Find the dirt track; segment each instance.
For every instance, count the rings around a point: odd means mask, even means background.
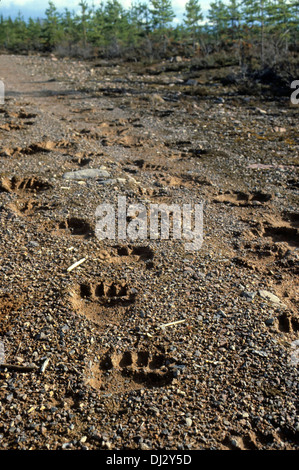
[[[0,449],[192,449],[298,450],[298,418],[296,414],[299,328],[298,307],[298,109],[286,98],[264,98],[238,93],[235,86],[223,86],[218,79],[223,71],[203,71],[187,75],[186,70],[159,64],[143,68],[137,64],[88,63],[42,57],[0,56],[0,76],[6,87],[5,104],[0,107],[0,206],[1,218],[0,343],[4,345],[5,357],[0,372]],[[204,240],[200,250],[186,253],[184,240],[99,240],[95,233],[96,207],[102,203],[117,204],[118,196],[126,196],[127,204],[204,204]],[[102,170],[102,177],[70,179],[64,174],[90,168]],[[71,271],[67,269],[82,259],[82,263]]]

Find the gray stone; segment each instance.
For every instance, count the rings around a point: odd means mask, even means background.
[[[112,184],[116,184],[117,182],[117,180],[115,179],[108,178],[110,179],[101,179],[97,181],[98,184],[107,185]]]
[[[259,290],[259,294],[261,297],[270,301],[277,304],[280,303],[281,303],[281,301],[277,296],[266,290]]]
[[[254,298],[256,294],[257,293],[253,292],[243,291],[241,294],[242,297],[246,297],[244,298],[248,301],[252,301]]]
[[[27,246],[39,247],[40,246],[39,243],[33,240],[31,240],[29,241]]]
[[[257,355],[261,357],[268,357],[268,353],[264,351],[258,350],[253,350],[252,352]]]
[[[47,340],[48,338],[48,337],[44,332],[40,332],[36,337],[37,339],[43,341],[43,340]]]
[[[109,178],[111,174],[107,171],[102,169],[93,169],[89,168],[91,169],[76,170],[78,171],[68,172],[64,173],[63,176],[64,179],[73,180],[79,180],[91,178]]]
[[[150,449],[150,448],[146,443],[142,442],[140,444],[140,448],[141,450],[145,450],[145,451]]]
[[[192,423],[192,419],[190,418],[186,418],[185,422],[186,422],[187,427],[191,427]]]
[[[189,79],[186,81],[186,85],[192,86],[196,86],[198,83],[198,81],[194,79]]]

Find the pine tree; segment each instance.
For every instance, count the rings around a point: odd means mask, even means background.
[[[2,48],[5,44],[5,37],[6,21],[1,13],[0,18],[0,45]]]
[[[232,39],[235,39],[238,35],[239,37],[239,29],[241,17],[241,14],[239,8],[240,6],[237,0],[230,0],[227,6],[227,20],[230,26]]]
[[[150,14],[149,9],[147,3],[138,1],[136,2],[132,2],[131,7],[129,10],[129,18],[130,24],[134,26],[140,35],[144,32],[149,32],[150,24],[150,17],[149,19]]]
[[[138,1],[132,3],[128,13],[129,30],[128,37],[129,44],[135,47],[139,47],[142,41],[148,34],[150,30],[150,25],[149,10],[147,4],[143,2]]]
[[[14,21],[13,29],[14,33],[14,42],[13,47],[18,49],[21,48],[27,48],[28,44],[27,28],[26,23],[23,16],[22,15],[20,11]]]
[[[41,41],[42,25],[40,20],[38,19],[34,19],[30,17],[27,24],[27,33],[30,46],[33,50],[36,50],[40,49],[41,45]]]
[[[105,20],[104,11],[105,7],[103,2],[101,2],[97,9],[94,10],[90,21],[90,28],[89,37],[91,42],[96,46],[103,46],[104,42],[104,34]]]
[[[81,9],[79,20],[79,23],[81,34],[83,46],[85,49],[87,42],[87,27],[88,21],[90,17],[90,14],[88,10],[88,5],[86,1],[85,0],[81,0],[79,4],[79,6]]]
[[[120,45],[127,43],[128,29],[128,15],[124,8],[118,0],[108,0],[104,6],[103,15],[104,24],[103,25],[104,44],[109,47],[110,54],[115,55],[119,55]]]
[[[289,25],[290,29],[290,34],[292,43],[296,46],[298,42],[299,38],[299,33],[298,35],[299,27],[299,0],[290,0],[290,7],[291,17]]]
[[[60,22],[64,33],[63,37],[66,42],[70,45],[73,43],[77,43],[80,39],[80,30],[79,32],[75,19],[75,13],[70,11],[66,8],[65,7],[64,12],[61,16]]]
[[[173,11],[172,6],[171,0],[150,0],[150,5],[151,3],[152,8],[150,8],[150,12],[152,16],[152,23],[153,29],[157,29],[161,31],[167,29],[175,16]]]
[[[199,1],[200,0],[188,0],[188,1],[185,7],[184,20],[185,25],[187,29],[191,34],[193,45],[193,49],[195,46],[196,36],[197,36],[199,29],[199,22],[203,20],[203,15]]]
[[[282,0],[275,0],[274,2],[270,2],[266,5],[267,17],[267,25],[270,32],[274,32],[277,39],[277,46],[279,46],[279,43],[284,43],[285,47],[285,51],[288,51],[288,45],[290,37],[291,24],[292,14],[292,8],[291,4]]]
[[[160,54],[165,55],[168,48],[170,27],[171,23],[175,16],[172,7],[171,0],[150,0],[151,8],[149,10],[151,14],[151,25],[153,33],[152,36],[156,41],[154,48],[155,52]]]
[[[211,34],[215,37],[218,42],[224,37],[224,34],[227,34],[228,26],[228,18],[227,7],[222,0],[215,0],[210,3],[210,7],[208,11],[208,19],[210,23],[210,27],[209,29]]]
[[[47,49],[52,49],[59,43],[63,36],[63,32],[60,20],[60,16],[56,7],[52,1],[49,1],[48,7],[45,12],[46,17],[43,24],[42,32],[43,40],[45,45]]]
[[[252,42],[257,42],[259,46],[260,50],[260,55],[261,63],[264,63],[266,35],[267,29],[267,19],[269,11],[269,0],[244,0],[243,5],[242,13],[243,21],[248,27],[248,39]]]

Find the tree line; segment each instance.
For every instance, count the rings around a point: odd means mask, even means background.
[[[84,57],[100,56],[105,57],[121,57],[138,60],[148,57],[167,57],[175,55],[193,56],[198,55],[205,56],[224,49],[233,48],[237,51],[241,62],[253,55],[257,55],[263,64],[270,56],[275,58],[298,50],[299,12],[299,0],[229,0],[225,2],[221,0],[212,0],[205,16],[199,0],[187,0],[183,17],[179,22],[175,16],[171,0],[133,0],[130,7],[126,9],[118,0],[110,0],[102,1],[99,6],[89,5],[86,0],[80,0],[76,12],[65,8],[62,12],[58,10],[53,1],[49,1],[48,5],[42,18],[30,18],[26,21],[21,12],[14,19],[0,15],[0,49],[12,52],[57,52],[63,55],[80,55]]]

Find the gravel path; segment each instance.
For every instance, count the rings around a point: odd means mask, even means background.
[[[70,449],[213,450],[230,449],[253,450],[297,450],[299,425],[297,417],[299,328],[298,305],[298,108],[284,98],[239,95],[235,88],[224,87],[206,70],[191,79],[186,71],[141,66],[137,64],[89,63],[53,57],[25,56],[0,56],[1,75],[6,91],[5,105],[0,106],[0,210],[1,214],[0,315],[0,449],[48,450]],[[98,239],[96,209],[105,202],[116,208],[121,195],[128,204],[141,204],[148,209],[151,204],[203,205],[204,239],[200,249],[187,252],[185,239]],[[135,214],[128,214],[127,223],[133,227]]]

